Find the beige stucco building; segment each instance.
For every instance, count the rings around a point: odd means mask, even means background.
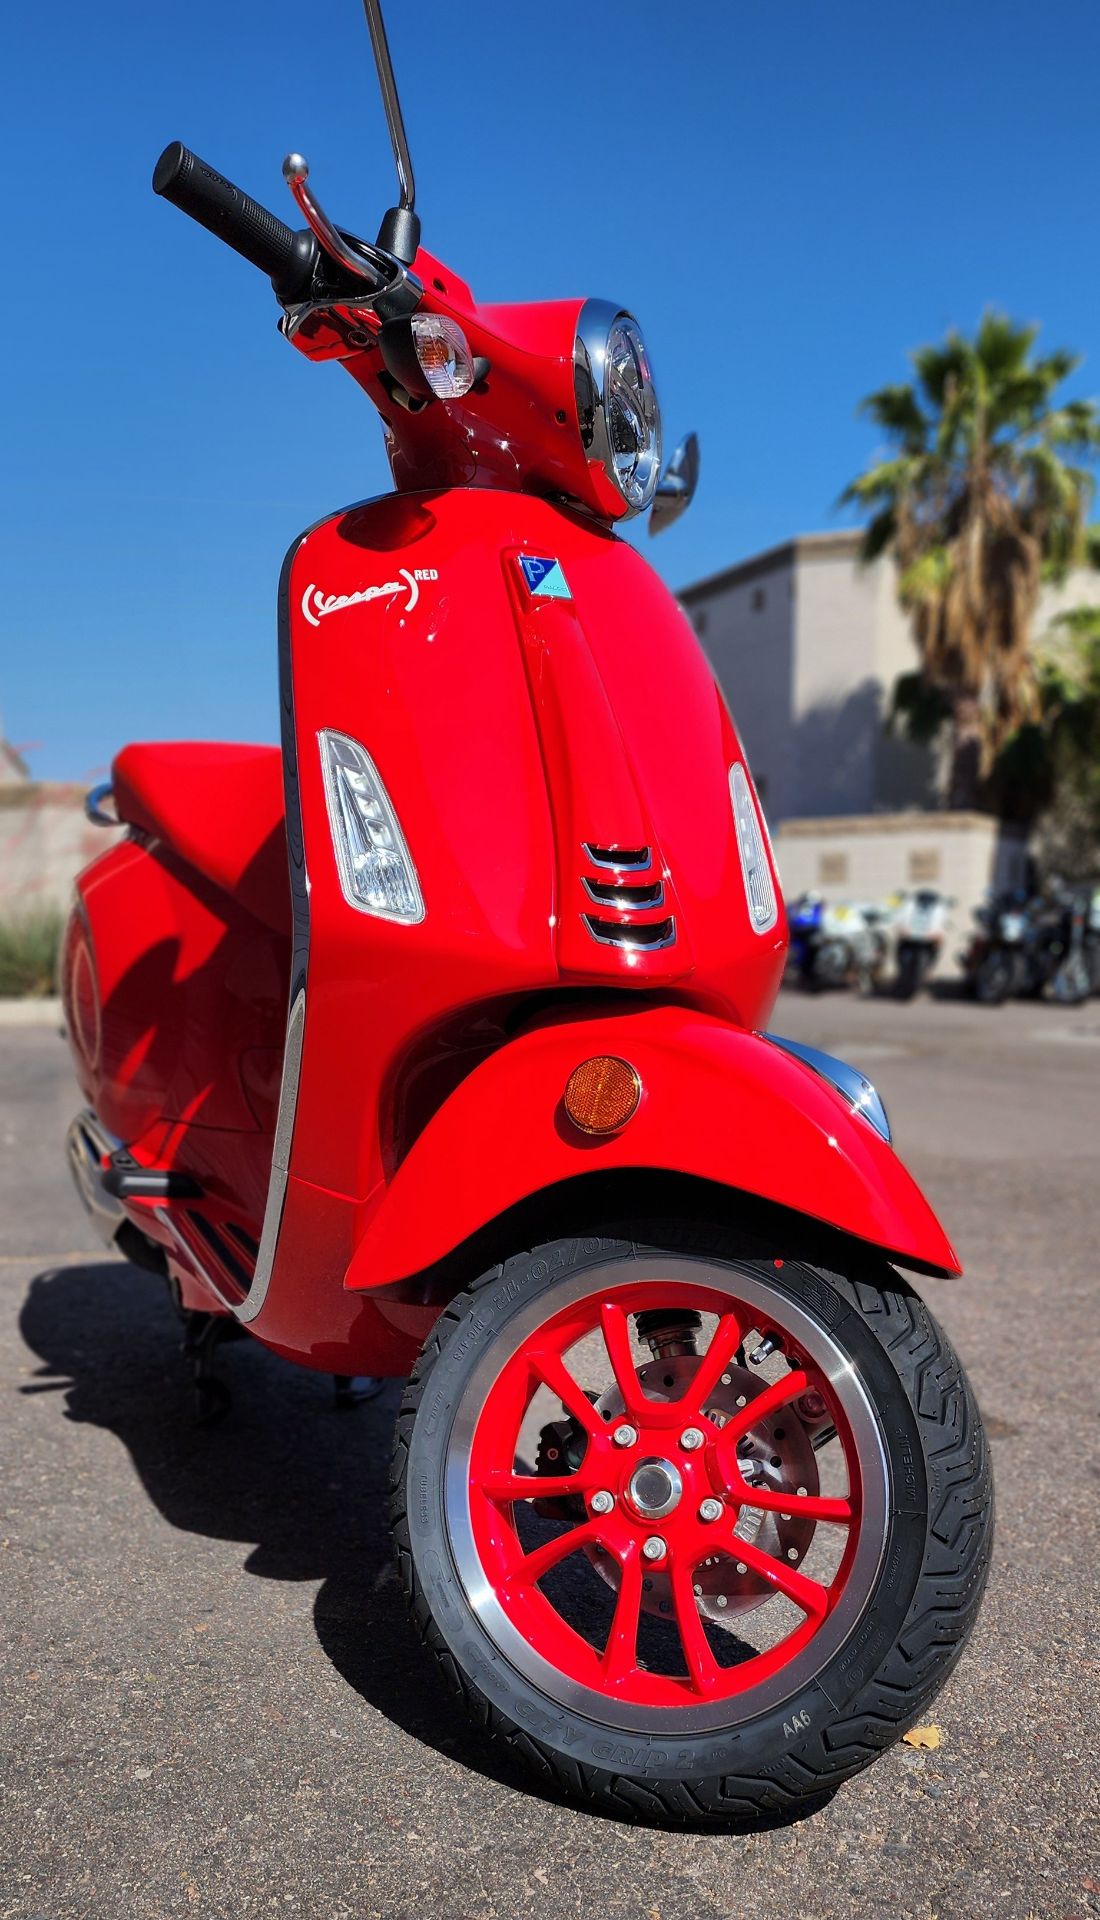
[[[686,587],[679,595],[717,674],[741,733],[771,827],[786,898],[814,889],[829,900],[877,901],[904,887],[934,886],[954,900],[954,935],[963,937],[986,890],[1020,887],[1027,877],[1027,846],[1021,835],[980,814],[947,812],[942,806],[943,769],[935,754],[886,732],[885,724],[895,680],[918,665],[907,618],[897,602],[895,565],[888,557],[863,567],[858,531],[800,536]],[[1100,575],[1083,570],[1043,596],[1035,629],[1040,636],[1063,608],[1100,601]],[[954,938],[942,955],[947,968],[957,948]]]
[[[800,536],[684,588],[679,596],[714,667],[741,732],[771,825],[789,820],[866,814],[937,806],[940,778],[933,754],[885,732],[884,724],[895,679],[918,666],[908,620],[897,601],[895,567],[888,557],[863,567],[859,531]],[[1100,600],[1100,575],[1083,570],[1072,575],[1059,591],[1045,591],[1036,624],[1040,634],[1063,607]]]

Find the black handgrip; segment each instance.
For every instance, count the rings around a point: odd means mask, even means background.
[[[295,232],[179,142],[172,142],[162,153],[153,172],[152,188],[271,277],[277,295],[284,300],[303,297],[310,289],[318,256],[317,242],[309,231]]]

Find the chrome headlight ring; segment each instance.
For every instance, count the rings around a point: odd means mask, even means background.
[[[626,311],[607,301],[587,300],[580,310],[574,348],[574,379],[581,441],[590,466],[601,470],[611,487],[605,490],[609,517],[621,518],[643,512],[653,501],[661,469],[661,417],[651,366],[638,322]]]

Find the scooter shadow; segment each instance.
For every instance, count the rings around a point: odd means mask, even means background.
[[[397,1380],[349,1412],[335,1406],[331,1379],[284,1363],[248,1338],[229,1343],[219,1357],[219,1373],[232,1395],[231,1411],[217,1427],[195,1427],[190,1375],[181,1351],[182,1327],[163,1284],[129,1267],[99,1264],[43,1271],[32,1282],[19,1320],[22,1337],[42,1363],[21,1390],[24,1394],[65,1393],[65,1418],[109,1430],[126,1446],[145,1491],[171,1527],[248,1547],[243,1570],[262,1579],[320,1582],[314,1605],[314,1626],[321,1649],[342,1677],[369,1705],[415,1739],[510,1789],[543,1800],[561,1800],[553,1788],[529,1778],[482,1736],[444,1686],[409,1621],[393,1559],[385,1512],[392,1431],[403,1385]],[[817,1809],[806,1807],[752,1825],[785,1825]]]

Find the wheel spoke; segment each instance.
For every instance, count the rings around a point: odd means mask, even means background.
[[[722,1374],[731,1364],[741,1338],[741,1326],[738,1317],[731,1312],[721,1316],[697,1370],[679,1404],[700,1413],[705,1410],[705,1403],[719,1382]]]
[[[637,1668],[637,1637],[640,1617],[643,1572],[640,1554],[633,1547],[622,1564],[620,1586],[614,1614],[601,1662],[601,1674],[605,1684],[614,1686],[626,1679]]]
[[[855,1517],[851,1502],[848,1498],[801,1495],[785,1490],[745,1482],[742,1488],[734,1489],[747,1506],[763,1511],[778,1512],[793,1518],[851,1525]]]
[[[549,1499],[583,1493],[592,1482],[581,1470],[575,1473],[552,1475],[511,1473],[505,1470],[493,1470],[485,1474],[480,1483],[480,1489],[489,1499],[502,1504],[542,1498]]]
[[[810,1385],[809,1376],[802,1369],[792,1369],[758,1395],[733,1412],[722,1428],[717,1441],[718,1451],[727,1453],[752,1427],[804,1393]]]
[[[809,1579],[788,1563],[777,1558],[755,1545],[734,1537],[733,1550],[741,1562],[786,1596],[805,1613],[816,1621],[823,1619],[829,1608],[829,1590],[816,1581]]]
[[[546,1542],[526,1555],[515,1565],[507,1576],[509,1582],[527,1586],[535,1585],[561,1561],[582,1547],[597,1543],[599,1529],[593,1522],[571,1528]]]
[[[708,1642],[697,1603],[692,1578],[693,1568],[685,1562],[674,1559],[670,1571],[673,1607],[683,1651],[694,1691],[702,1695],[711,1695],[719,1679],[721,1671]]]
[[[584,1392],[565,1365],[560,1355],[547,1348],[531,1351],[528,1357],[529,1365],[543,1383],[561,1402],[565,1410],[582,1425],[590,1436],[602,1430],[602,1423]]]
[[[600,1318],[603,1337],[618,1389],[623,1399],[626,1412],[636,1417],[645,1407],[646,1403],[640,1389],[637,1372],[631,1347],[628,1317],[621,1308],[606,1300],[601,1306]]]

